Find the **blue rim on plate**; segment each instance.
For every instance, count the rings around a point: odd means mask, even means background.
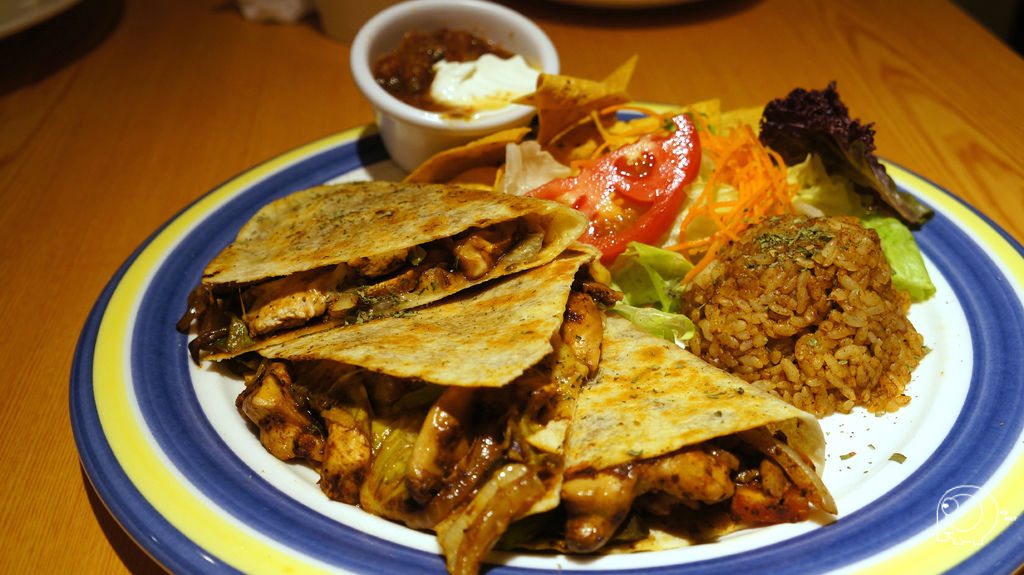
[[[227,244],[257,209],[272,199],[358,171],[390,162],[374,130],[360,127],[314,142],[254,168],[200,198],[160,228],[128,258],[100,295],[80,335],[70,376],[70,411],[73,430],[85,472],[111,513],[141,547],[168,570],[178,573],[278,572],[286,567],[303,572],[444,572],[444,561],[436,553],[371,533],[350,521],[344,522],[289,495],[289,487],[271,481],[229,447],[202,408],[193,385],[184,336],[173,329],[190,289],[198,282],[204,265]],[[1024,480],[1024,292],[1024,250],[1004,231],[949,193],[898,166],[886,164],[897,183],[936,209],[936,217],[914,236],[931,265],[948,285],[952,300],[962,311],[969,333],[969,376],[963,377],[963,406],[953,406],[946,434],[923,456],[905,465],[898,481],[829,525],[811,528],[722,555],[674,553],[662,561],[606,564],[563,562],[508,563],[486,567],[492,574],[614,570],[619,573],[713,573],[771,565],[773,572],[807,573],[866,568],[912,568],[914,572],[965,571],[1010,571],[1024,562],[1024,522],[1014,520],[1024,509],[1024,494],[1013,485]],[[962,507],[936,516],[937,505]]]

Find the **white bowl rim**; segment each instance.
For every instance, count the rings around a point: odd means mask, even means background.
[[[371,40],[396,19],[400,19],[412,7],[431,13],[441,13],[454,9],[470,9],[482,14],[486,13],[509,22],[516,28],[516,33],[531,37],[540,47],[538,59],[543,72],[557,75],[560,65],[558,53],[552,41],[537,24],[525,16],[507,7],[484,0],[408,0],[391,6],[376,14],[361,27],[353,40],[350,53],[350,69],[356,84],[373,106],[380,111],[407,123],[435,129],[456,132],[480,132],[503,127],[534,113],[534,109],[523,106],[512,106],[506,111],[490,113],[470,120],[447,118],[440,114],[420,109],[399,100],[377,84],[369,65]]]

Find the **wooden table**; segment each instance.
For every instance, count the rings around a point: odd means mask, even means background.
[[[249,167],[314,139],[373,120],[347,69],[348,47],[322,35],[313,19],[294,25],[263,25],[245,21],[227,0],[85,0],[60,16],[0,41],[0,257],[7,279],[0,288],[0,315],[3,325],[0,442],[0,573],[148,573],[159,569],[108,514],[82,471],[69,423],[67,390],[75,343],[88,312],[109,278],[147,236],[192,200]],[[878,153],[966,199],[1020,241],[1024,235],[1024,61],[952,4],[938,1],[722,0],[631,12],[584,9],[539,1],[517,0],[508,3],[538,21],[560,48],[564,73],[598,79],[635,52],[641,58],[630,91],[639,100],[679,104],[718,96],[726,107],[759,105],[796,87],[823,88],[833,79],[853,115],[876,123]]]

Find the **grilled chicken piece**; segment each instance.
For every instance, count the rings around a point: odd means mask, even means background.
[[[730,503],[730,515],[738,522],[751,525],[770,525],[789,522],[798,522],[806,520],[809,515],[809,502],[804,493],[793,485],[780,497],[775,497],[753,484],[737,485],[735,494]]]
[[[785,442],[784,438],[776,437],[767,430],[762,428],[740,432],[739,436],[747,443],[765,455],[784,472],[788,480],[793,482],[800,491],[817,507],[828,513],[837,514],[837,507],[834,499],[815,470],[813,464],[798,453]]]
[[[318,414],[323,422],[326,433],[320,467],[320,488],[329,498],[353,504],[358,503],[360,488],[368,472],[372,459],[372,424],[373,412],[366,388],[367,372],[361,368],[332,361],[298,361],[287,364],[292,379],[291,392],[303,408]]]
[[[378,311],[385,311],[396,302],[399,297],[410,292],[427,292],[446,287],[452,282],[451,274],[447,270],[451,265],[451,251],[447,240],[428,246],[422,259],[413,266],[401,271],[393,276],[375,283],[371,286],[360,289],[361,297],[371,302],[374,309]]]
[[[327,438],[324,445],[319,484],[322,490],[329,498],[351,504],[358,504],[361,486],[367,474],[372,458],[372,448],[370,436],[370,414],[364,409],[335,406],[320,412],[327,427]]]
[[[249,317],[247,322],[251,333],[255,335],[263,335],[280,330],[303,325],[312,319],[323,315],[327,309],[327,295],[317,290],[311,289],[305,291],[290,293],[275,299],[259,309],[255,315]]]
[[[429,293],[435,291],[446,288],[452,284],[454,280],[454,275],[442,266],[435,266],[427,269],[420,275],[417,285],[417,291]]]
[[[409,248],[401,248],[371,257],[360,257],[348,262],[350,268],[361,276],[370,278],[382,276],[394,272],[404,265],[409,253]]]
[[[468,279],[474,280],[488,273],[496,264],[503,254],[507,252],[512,245],[515,238],[516,222],[506,222],[483,229],[473,231],[456,241],[453,250],[456,260],[456,265]]]
[[[765,459],[761,463],[755,480],[736,486],[736,490],[730,505],[730,515],[737,521],[749,524],[772,524],[807,520],[809,513],[809,502],[805,492],[794,485],[779,466],[769,459]]]
[[[793,485],[780,467],[769,459],[763,459],[759,467],[759,475],[761,483],[767,493],[775,497],[780,497]]]
[[[394,276],[382,281],[366,287],[361,290],[362,297],[369,300],[386,300],[397,297],[412,291],[418,286],[420,276],[423,271],[418,268],[410,268]]]
[[[623,298],[623,294],[603,283],[592,280],[582,281],[579,287],[582,292],[592,297],[594,301],[606,307],[610,307]]]
[[[570,551],[584,553],[596,551],[607,543],[628,514],[636,497],[646,493],[659,494],[658,504],[664,506],[666,496],[684,504],[702,503],[711,504],[725,500],[735,494],[731,474],[739,465],[738,459],[722,449],[687,448],[658,457],[570,478],[563,483],[562,494],[568,513],[566,529],[566,545]]]
[[[474,395],[474,388],[449,387],[430,409],[418,434],[410,460],[407,478],[407,486],[414,499],[420,503],[426,503],[438,493],[446,477],[455,465],[469,450],[471,439],[468,435]]]
[[[601,343],[603,339],[603,323],[602,314],[591,296],[577,291],[571,291],[569,297],[561,331],[562,340],[571,348],[574,356],[586,366],[591,376],[596,372],[601,354]]]
[[[635,496],[638,477],[631,465],[613,467],[590,474],[579,475],[565,480],[561,490],[561,496],[568,513],[565,538],[565,543],[568,550],[574,553],[589,553],[602,548],[610,539],[629,512]]]
[[[347,272],[346,266],[336,266],[329,268],[300,273],[255,285],[247,290],[243,295],[243,301],[248,312],[242,317],[252,335],[262,335],[283,329],[300,326],[325,313],[337,287]]]
[[[314,431],[310,417],[299,409],[291,392],[291,379],[284,365],[279,362],[270,362],[261,377],[249,384],[236,400],[236,405],[250,421],[259,428],[261,444],[273,455],[283,461],[301,457],[315,462],[321,459],[324,445],[322,436]]]
[[[682,501],[695,501],[708,504],[720,502],[732,496],[735,488],[730,474],[739,467],[739,461],[735,456],[723,450],[717,449],[704,450],[698,447],[683,450],[642,462],[639,466],[638,494],[656,491],[662,492],[675,497]]]

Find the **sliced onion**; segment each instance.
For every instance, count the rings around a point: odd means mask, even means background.
[[[781,466],[791,480],[799,487],[807,492],[811,501],[819,508],[831,514],[837,513],[837,507],[835,501],[812,465],[808,462],[794,449],[785,442],[775,437],[764,427],[738,433],[742,439],[772,459]]]

